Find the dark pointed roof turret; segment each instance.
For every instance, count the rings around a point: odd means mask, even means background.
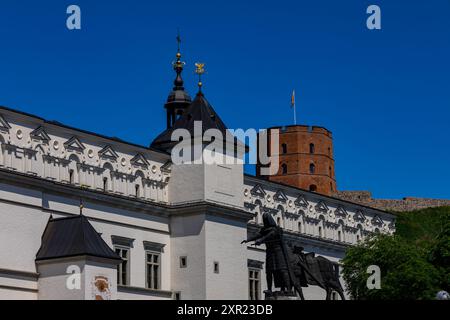
[[[177,37],[178,46],[178,50],[176,56],[176,61],[173,62],[173,68],[176,73],[176,77],[174,81],[174,86],[166,101],[165,107],[167,111],[167,128],[169,128],[173,125],[176,120],[184,111],[189,105],[192,101],[190,96],[185,90],[184,86],[184,82],[181,75],[184,68],[185,63],[181,59],[180,47],[181,39],[179,35]]]

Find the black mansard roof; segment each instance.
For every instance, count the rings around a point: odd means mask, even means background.
[[[56,219],[50,218],[43,234],[41,246],[36,257],[36,261],[79,256],[86,256],[102,258],[114,260],[120,263],[121,259],[106,243],[96,231],[85,216],[78,215],[73,217],[61,218]]]
[[[227,135],[227,127],[201,92],[199,92],[196,96],[194,100],[189,106],[180,118],[176,121],[172,127],[165,130],[157,137],[152,141],[151,147],[161,149],[159,148],[165,149],[165,146],[172,145],[171,136],[176,129],[187,129],[193,138],[194,134],[194,121],[202,121],[202,135],[209,129],[218,129],[222,134],[225,139]]]

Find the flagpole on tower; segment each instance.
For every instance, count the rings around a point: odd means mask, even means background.
[[[296,125],[296,111],[295,94],[295,90],[292,91],[291,102],[291,108],[293,108],[294,114],[294,125]]]

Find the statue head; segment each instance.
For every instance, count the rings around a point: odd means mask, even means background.
[[[262,217],[263,219],[264,228],[265,227],[267,228],[272,227],[277,227],[277,225],[271,214],[267,212],[265,212]]]

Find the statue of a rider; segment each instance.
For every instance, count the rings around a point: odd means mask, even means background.
[[[266,248],[266,276],[268,291],[265,293],[270,295],[272,292],[272,286],[274,282],[275,288],[281,288],[281,292],[284,293],[291,294],[295,279],[290,264],[290,259],[289,252],[283,238],[283,230],[276,223],[270,213],[265,212],[263,215],[263,226],[258,234],[241,242],[244,243],[255,241],[255,245],[265,244]]]

